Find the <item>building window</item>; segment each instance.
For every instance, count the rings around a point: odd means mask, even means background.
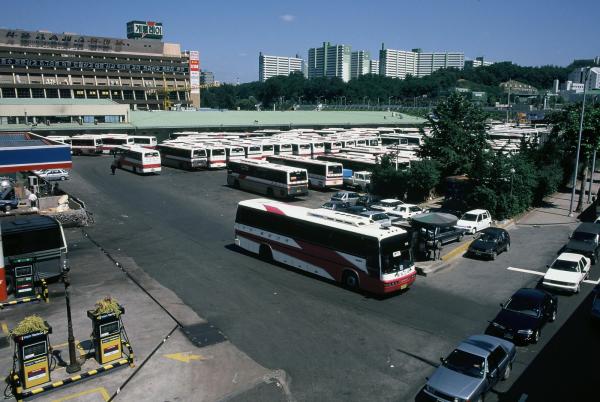
[[[44,90],[40,88],[32,88],[31,90],[33,99],[34,98],[43,98],[45,97]]]
[[[1,89],[2,93],[2,97],[5,98],[15,98],[16,96],[16,89],[14,88],[3,88]]]
[[[85,98],[85,91],[83,90],[74,90],[74,98],[78,99],[82,99]]]
[[[18,98],[30,98],[31,96],[29,88],[17,88],[17,94]]]
[[[52,88],[47,88],[46,91],[46,97],[49,98],[58,98],[59,96],[58,89]]]
[[[133,98],[133,91],[129,90],[123,90],[123,99],[128,100],[132,100]]]
[[[100,93],[100,98],[103,99],[109,99],[110,97],[110,91],[106,90],[101,90]]]
[[[98,94],[96,90],[92,89],[88,89],[90,90],[87,90],[87,97],[90,98],[98,98]]]
[[[60,98],[63,98],[68,99],[72,98],[71,90],[69,89],[59,89]]]

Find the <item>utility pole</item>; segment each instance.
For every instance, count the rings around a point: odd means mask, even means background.
[[[597,151],[598,150],[594,149],[592,163],[592,168],[590,176],[590,181],[588,191],[588,196],[587,201],[588,205],[591,202],[592,186],[594,179],[594,175],[596,159]]]
[[[587,80],[589,73],[590,68],[588,67],[584,75],[584,89],[582,107],[580,121],[578,141],[577,147],[576,158],[573,175],[572,188],[569,210],[569,216],[573,216],[573,205],[575,194],[579,160],[580,149],[581,145],[582,134],[584,118],[585,104],[586,98],[587,84]]]
[[[65,290],[65,294],[67,313],[68,337],[69,363],[66,368],[67,373],[71,374],[77,372],[81,370],[81,365],[77,359],[77,355],[75,343],[75,339],[73,334],[72,317],[71,319],[70,297],[69,292],[70,282],[69,273],[70,269],[67,262],[66,257],[63,261],[62,273]]]

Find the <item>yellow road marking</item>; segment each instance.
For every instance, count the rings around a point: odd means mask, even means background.
[[[9,332],[8,325],[4,322],[1,323],[2,332],[7,335],[9,335],[10,331]]]
[[[168,354],[162,355],[165,357],[170,359],[179,361],[184,363],[188,363],[193,360],[205,360],[205,357],[201,355],[197,355],[190,353],[177,353],[173,354]]]
[[[110,398],[110,396],[107,391],[104,387],[98,387],[96,388],[90,389],[88,390],[73,394],[57,399],[52,400],[52,402],[62,402],[77,398],[83,396],[92,394],[96,393],[100,393],[104,401],[108,401]]]

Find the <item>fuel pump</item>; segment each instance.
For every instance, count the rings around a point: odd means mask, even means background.
[[[92,310],[88,310],[87,315],[92,321],[92,340],[95,351],[95,358],[101,364],[105,364],[122,358],[122,348],[124,329],[120,318],[124,311],[123,307],[119,305],[119,312],[110,312],[99,314]]]
[[[49,324],[38,317],[34,317],[42,323],[36,328],[24,332],[20,331],[12,334],[15,346],[15,351],[13,365],[13,371],[10,376],[12,384],[17,390],[20,383],[25,389],[37,386],[51,381],[50,372],[50,353],[51,347],[49,341],[49,334],[53,333]],[[15,366],[19,369],[15,371]]]

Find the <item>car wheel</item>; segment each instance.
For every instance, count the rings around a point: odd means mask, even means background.
[[[540,330],[536,330],[534,333],[534,335],[532,343],[538,343],[540,338]]]
[[[507,243],[506,248],[505,246],[505,250],[507,253],[510,249],[510,243]]]
[[[495,251],[493,252],[492,252],[491,256],[491,260],[496,260],[497,256],[497,252]]]
[[[354,272],[348,271],[346,271],[343,276],[343,284],[346,288],[354,290],[358,288],[359,284],[359,281],[357,276]]]
[[[235,180],[234,183],[234,188],[238,189],[240,188],[240,184],[238,180]]]
[[[62,181],[66,180],[66,177],[65,176],[61,176],[60,179]]]
[[[552,322],[554,322],[556,319],[557,313],[557,309],[555,308],[552,313],[551,317],[549,321]]]
[[[476,231],[476,228],[472,228],[474,229],[471,229],[470,233],[471,235],[475,235]]]
[[[12,206],[7,204],[7,205],[4,206],[4,212],[6,213],[12,210]]]
[[[502,381],[503,381],[507,380],[510,376],[512,367],[511,368],[511,363],[508,363],[506,367],[502,377]]]
[[[461,233],[458,237],[458,242],[461,242],[463,240],[464,234]]]

